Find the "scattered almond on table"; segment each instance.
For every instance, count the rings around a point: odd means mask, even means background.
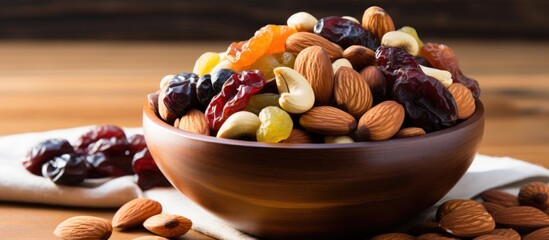
[[[414,224],[408,233],[386,233],[375,236],[373,240],[404,240],[408,239],[429,240],[469,239],[478,240],[497,240],[501,239],[512,240],[538,240],[549,239],[549,216],[547,211],[549,204],[549,187],[546,183],[535,181],[522,186],[517,196],[495,189],[486,190],[479,195],[483,202],[470,199],[454,199],[446,201],[438,207],[436,214],[436,221],[427,221]]]
[[[112,223],[106,219],[90,216],[78,216],[72,217],[60,223],[53,232],[56,237],[67,240],[89,240],[94,239],[105,240],[110,238],[113,228],[120,231],[126,229],[141,226],[159,236],[144,236],[136,238],[142,240],[148,239],[151,240],[157,240],[178,237],[188,232],[192,226],[192,221],[182,216],[170,214],[161,214],[162,210],[162,206],[159,202],[149,199],[143,198],[139,198],[130,201],[119,208],[113,217]]]

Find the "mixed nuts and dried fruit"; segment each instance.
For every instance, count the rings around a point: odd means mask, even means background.
[[[58,224],[53,233],[60,238],[68,240],[93,239],[99,239],[104,240],[109,239],[114,228],[120,231],[128,229],[134,229],[141,226],[159,236],[144,236],[139,239],[165,239],[178,237],[188,232],[192,226],[192,221],[186,217],[170,214],[163,214],[161,204],[154,200],[143,198],[139,198],[130,201],[120,207],[114,215],[112,221],[98,217],[88,216],[78,216],[72,217]]]
[[[376,236],[372,240],[456,240],[463,239],[486,240],[521,240],[536,240],[549,239],[549,217],[548,213],[549,203],[549,186],[543,182],[534,181],[522,185],[517,196],[508,193],[497,189],[489,189],[480,194],[481,201],[470,199],[455,199],[446,201],[438,207],[435,218],[431,221],[417,223],[406,233],[387,233]]]
[[[64,185],[79,185],[87,178],[95,178],[116,177],[128,175],[135,175],[138,186],[144,190],[157,186],[172,186],[160,171],[153,159],[146,145],[144,135],[138,134],[127,137],[123,129],[113,125],[100,125],[92,128],[87,132],[80,136],[74,146],[65,139],[48,139],[37,144],[29,150],[23,162],[23,166],[32,174],[45,177],[57,184]]]
[[[299,12],[289,17],[286,25],[267,25],[258,30],[251,39],[232,43],[224,53],[206,52],[197,59],[192,73],[181,73],[164,77],[160,83],[160,91],[149,95],[149,103],[161,119],[177,128],[197,134],[270,143],[339,143],[361,141],[378,141],[392,138],[417,136],[450,127],[468,118],[474,113],[480,90],[478,82],[465,76],[460,69],[456,55],[450,47],[436,43],[423,43],[414,28],[406,26],[396,30],[391,17],[382,8],[374,6],[366,9],[361,22],[351,17],[329,16],[318,20],[309,13]]]

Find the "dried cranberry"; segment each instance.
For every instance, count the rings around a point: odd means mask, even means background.
[[[178,117],[183,115],[187,110],[199,105],[198,100],[196,94],[196,84],[199,78],[196,74],[192,73],[182,73],[177,75],[169,82],[163,99],[162,100],[165,105],[171,112],[175,113]]]
[[[129,155],[133,157],[136,153],[147,147],[145,139],[143,135],[141,134],[137,134],[130,136],[127,141],[128,141],[129,145],[128,147],[129,153]]]
[[[65,154],[55,157],[51,160],[42,166],[42,175],[48,178],[52,181],[57,184],[64,185],[78,185],[84,181],[87,176],[88,170],[84,156],[77,154],[74,153],[70,154]]]
[[[443,44],[431,43],[426,43],[421,50],[421,55],[426,58],[429,63],[435,68],[449,71],[452,75],[453,81],[464,85],[472,91],[473,95],[477,100],[480,95],[480,87],[477,81],[464,75],[460,69],[458,59],[454,51],[449,47]]]
[[[215,91],[213,87],[210,74],[205,74],[199,78],[196,88],[196,93],[198,100],[203,107],[207,107],[209,104],[211,100],[218,92]]]
[[[28,152],[23,162],[23,166],[30,172],[35,175],[42,176],[42,165],[47,162],[51,160],[55,157],[63,154],[74,153],[75,151],[73,147],[67,140],[63,139],[48,139],[33,146]]]
[[[453,97],[446,87],[439,81],[425,74],[416,68],[410,67],[402,67],[397,72],[398,77],[393,88],[393,98],[398,102],[404,106],[406,113],[407,120],[411,122],[413,126],[420,127],[429,132],[434,131],[452,126],[456,123],[457,117],[457,109],[455,101]]]
[[[377,37],[364,28],[359,24],[353,21],[337,16],[331,16],[320,19],[314,27],[314,32],[319,35],[339,45],[344,49],[353,45],[361,45],[369,48],[375,51],[379,45]]]
[[[138,185],[142,190],[146,190],[154,187],[161,186],[171,186],[170,182],[166,178],[159,169],[151,155],[148,149],[149,148],[145,148],[134,155],[133,162],[132,161],[133,169],[136,173],[137,181],[136,179]]]
[[[222,91],[212,99],[205,112],[207,123],[212,130],[217,131],[228,117],[234,113],[244,109],[246,106],[251,96],[255,94],[263,88],[265,84],[265,80],[263,75],[260,71],[254,70],[252,71],[244,71],[241,73],[236,73],[231,76],[223,86]]]
[[[236,72],[230,69],[221,69],[211,74],[211,82],[216,94],[220,92],[222,89],[224,84],[232,75],[236,73]]]
[[[87,153],[89,145],[96,142],[101,139],[122,138],[126,138],[125,132],[120,128],[116,126],[112,125],[102,125],[94,127],[80,137],[77,141],[75,147],[79,152],[83,153]]]
[[[376,51],[376,63],[378,67],[381,71],[385,77],[386,81],[387,93],[391,93],[394,85],[397,78],[397,72],[400,68],[405,67],[410,67],[416,69],[420,69],[420,68],[414,57],[403,49],[402,48],[381,46]]]

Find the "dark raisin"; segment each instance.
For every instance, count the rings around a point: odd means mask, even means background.
[[[33,146],[28,152],[23,162],[23,166],[30,172],[35,175],[42,176],[42,165],[51,160],[55,157],[63,154],[74,153],[75,151],[72,145],[65,139],[48,139]]]
[[[74,154],[65,154],[55,157],[51,160],[42,166],[42,175],[48,178],[56,184],[65,185],[78,185],[83,182],[86,177],[87,177],[88,169],[86,165],[85,157],[81,155],[73,153]]]
[[[88,165],[89,173],[89,178],[117,177],[121,176],[130,175],[134,174],[131,164],[132,158],[129,156],[108,156],[101,152],[95,152],[97,153],[90,154],[86,156],[86,161]]]
[[[207,107],[211,100],[217,93],[214,89],[212,83],[210,74],[205,74],[199,78],[196,88],[198,101],[199,101],[203,108]]]
[[[170,111],[174,113],[179,117],[183,115],[187,110],[199,106],[198,100],[196,94],[196,84],[199,78],[196,74],[192,73],[182,73],[175,76],[169,83],[162,100],[165,105]]]
[[[388,94],[392,93],[393,86],[397,78],[397,72],[400,68],[405,67],[411,67],[416,69],[420,69],[420,68],[414,57],[403,49],[402,48],[381,46],[376,51],[376,63],[378,67],[381,71],[385,77],[386,83],[386,89]]]
[[[134,172],[136,173],[137,181],[136,179],[138,185],[142,190],[146,190],[154,187],[161,186],[172,186],[162,173],[156,164],[149,151],[148,148],[144,148],[144,149],[134,155],[133,161],[132,163]]]
[[[214,91],[215,89],[216,94],[220,92],[222,89],[225,82],[235,73],[237,73],[230,69],[221,69],[211,74],[211,80]]]
[[[129,147],[128,145],[129,155],[133,157],[136,153],[147,147],[145,139],[143,135],[141,134],[137,134],[130,136],[127,141],[128,141]]]
[[[393,99],[404,106],[407,120],[414,126],[423,128],[426,132],[430,132],[449,127],[455,125],[457,118],[457,109],[455,101],[448,89],[439,81],[431,77],[426,75],[417,68],[409,67],[402,67],[397,72],[398,77],[393,89]]]
[[[359,24],[353,21],[337,16],[331,16],[320,19],[314,27],[314,32],[319,35],[339,45],[344,49],[353,45],[361,45],[369,48],[374,51],[379,47],[377,37],[364,28]]]
[[[120,128],[116,126],[112,125],[99,125],[101,126],[96,126],[92,128],[78,139],[75,147],[80,153],[86,154],[88,150],[89,145],[96,142],[100,139],[121,138],[126,138],[125,132]]]

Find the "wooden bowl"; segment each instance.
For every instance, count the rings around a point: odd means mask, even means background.
[[[164,174],[178,190],[193,201],[238,229],[251,235],[268,238],[291,238],[343,236],[355,236],[377,232],[398,226],[434,204],[450,190],[468,169],[475,155],[482,138],[484,126],[484,108],[479,100],[473,116],[453,127],[417,137],[376,142],[363,142],[347,144],[268,144],[218,138],[193,134],[175,128],[161,121],[147,104],[144,108],[143,125],[145,138],[153,157]]]

